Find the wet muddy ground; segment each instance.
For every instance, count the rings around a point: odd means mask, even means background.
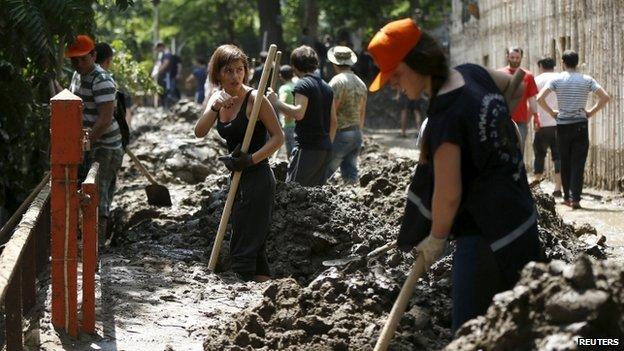
[[[361,184],[345,186],[337,176],[324,188],[306,188],[278,181],[273,222],[267,245],[268,255],[275,279],[265,283],[244,283],[228,272],[227,237],[223,245],[216,275],[207,270],[207,263],[227,192],[228,175],[215,157],[225,152],[222,141],[212,133],[205,139],[195,139],[191,132],[196,115],[190,106],[179,106],[175,114],[167,114],[151,109],[141,109],[133,122],[135,137],[131,147],[157,179],[168,187],[174,200],[171,209],[148,206],[143,187],[148,183],[125,158],[113,209],[114,224],[112,246],[102,253],[98,277],[98,315],[97,334],[73,342],[51,329],[49,311],[40,311],[43,317],[35,321],[29,338],[32,349],[55,350],[61,347],[74,350],[218,350],[264,349],[366,350],[372,348],[413,259],[412,254],[392,251],[375,259],[353,263],[344,267],[326,269],[321,261],[367,252],[395,239],[405,200],[404,194],[414,166],[414,150],[407,145],[384,145],[391,132],[372,133],[367,139],[361,159]],[[540,235],[549,258],[560,260],[558,268],[539,268],[554,276],[542,273],[537,288],[524,281],[533,290],[508,297],[487,319],[464,331],[461,345],[475,345],[481,342],[475,335],[483,335],[511,309],[514,299],[529,295],[527,304],[536,311],[544,306],[530,299],[544,286],[568,277],[554,272],[586,254],[599,260],[618,253],[601,239],[602,227],[581,226],[583,216],[579,211],[575,226],[565,223],[556,211],[561,211],[551,196],[536,190],[540,221]],[[398,350],[439,349],[450,343],[450,274],[451,260],[449,255],[433,267],[418,284],[390,348]],[[616,265],[583,260],[596,267],[595,289],[584,285],[581,295],[588,289],[601,290],[606,282],[615,286],[605,294],[616,296],[622,283]],[[619,298],[612,298],[607,306],[601,302],[582,307],[583,311],[623,305]],[[278,158],[272,162],[276,177],[282,180],[286,164]],[[530,331],[548,343],[549,321],[544,321],[538,331]],[[598,325],[612,321],[612,316],[596,313]],[[538,274],[534,265],[523,274]],[[613,208],[624,208],[614,196]],[[569,336],[592,328],[567,331]]]

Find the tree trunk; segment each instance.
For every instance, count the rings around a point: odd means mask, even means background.
[[[260,37],[264,39],[264,33],[267,33],[266,47],[260,48],[263,50],[268,50],[268,45],[275,44],[278,46],[278,50],[285,50],[283,39],[282,19],[281,14],[280,0],[257,0],[260,20]]]
[[[303,29],[307,29],[309,39],[313,42],[318,39],[318,23],[319,9],[318,4],[316,0],[305,0],[304,24]]]

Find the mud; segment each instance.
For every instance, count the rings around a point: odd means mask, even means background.
[[[278,180],[273,221],[267,244],[268,255],[275,280],[262,284],[243,284],[227,273],[228,265],[228,238],[224,241],[217,270],[219,279],[214,279],[210,273],[197,268],[207,264],[228,189],[229,175],[215,158],[226,151],[224,144],[213,132],[206,138],[197,139],[191,134],[197,111],[183,104],[174,109],[178,114],[161,114],[145,109],[136,120],[133,146],[137,155],[171,191],[174,204],[172,208],[148,207],[143,191],[145,183],[134,166],[124,162],[119,190],[114,205],[114,252],[140,261],[147,257],[153,257],[171,267],[190,267],[176,271],[180,277],[192,276],[195,281],[208,282],[215,291],[230,290],[232,296],[248,296],[230,310],[223,309],[207,318],[206,326],[197,337],[203,337],[205,350],[228,349],[310,349],[321,350],[372,349],[413,260],[412,254],[393,251],[374,259],[331,269],[322,266],[322,261],[367,252],[395,239],[405,203],[405,190],[412,175],[415,161],[390,155],[379,145],[367,139],[361,159],[360,185],[344,185],[338,178],[321,188],[304,188],[284,181],[286,163],[279,159],[270,162]],[[451,257],[447,256],[433,267],[418,284],[390,348],[398,350],[438,350],[452,341],[450,329]],[[607,255],[604,240],[591,228],[576,228],[566,223],[557,215],[553,198],[536,190],[535,195],[538,210],[540,237],[547,257],[568,263],[585,254],[602,259]],[[211,290],[207,289],[200,292],[208,296]],[[480,324],[485,329],[492,325]]]
[[[458,338],[447,346],[445,350],[485,349],[490,350],[520,350],[529,349],[552,350],[578,350],[577,338],[623,339],[624,335],[622,316],[624,309],[624,271],[620,265],[610,261],[596,261],[582,255],[574,264],[567,264],[561,261],[553,261],[549,264],[531,263],[525,267],[520,280],[514,289],[500,294],[496,296],[486,315],[470,321],[457,331]]]

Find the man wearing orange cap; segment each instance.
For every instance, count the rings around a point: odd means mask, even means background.
[[[85,153],[84,162],[80,169],[81,179],[85,177],[92,163],[97,161],[100,165],[98,188],[100,199],[98,212],[99,216],[99,240],[101,245],[106,239],[106,230],[108,226],[109,209],[114,191],[116,174],[121,165],[123,156],[122,139],[119,125],[113,117],[115,107],[116,87],[115,83],[109,74],[96,63],[95,43],[88,35],[78,35],[76,39],[66,50],[65,56],[70,58],[72,66],[76,71],[71,80],[70,90],[82,99],[84,105],[83,114],[83,127],[90,129],[89,137],[91,149]]]
[[[524,92],[519,91],[507,102],[502,91],[509,89],[511,76],[472,64],[449,67],[444,51],[429,34],[422,33],[412,19],[403,19],[388,23],[371,40],[368,49],[381,71],[368,90],[375,91],[387,83],[414,100],[423,93],[430,98],[427,123],[422,133],[420,156],[408,193],[408,199],[397,243],[402,250],[415,250],[423,259],[427,269],[443,254],[446,241],[451,238],[457,242],[453,262],[453,307],[452,314],[453,330],[457,330],[463,323],[485,313],[495,294],[513,287],[518,279],[520,271],[527,262],[540,259],[541,253],[537,227],[537,215],[527,179],[515,127],[509,113]]]

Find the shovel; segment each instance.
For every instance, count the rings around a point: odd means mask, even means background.
[[[148,179],[151,184],[147,185],[145,189],[148,199],[148,204],[161,207],[170,207],[172,204],[170,194],[168,190],[165,186],[158,184],[158,183],[145,168],[137,157],[127,148],[125,148],[125,151],[130,157],[134,162],[144,176]]]
[[[349,263],[357,261],[364,259],[369,259],[377,256],[396,247],[397,245],[396,241],[393,241],[382,246],[372,251],[365,255],[352,255],[344,258],[324,261],[322,262],[323,266],[331,267],[338,266],[343,266]]]
[[[267,86],[270,70],[274,63],[277,47],[274,43],[269,46],[267,58],[262,72],[256,97],[252,109],[243,141],[241,151],[246,153],[248,150],[263,99]],[[242,173],[239,171],[234,172],[231,180],[230,187],[226,201],[221,217],[216,237],[214,241],[208,266],[208,269],[214,272],[216,267],[221,246],[227,227]]]
[[[426,270],[423,256],[419,254],[411,269],[407,278],[403,285],[398,297],[394,304],[386,322],[381,332],[378,340],[374,348],[374,351],[384,351],[388,349],[390,343],[394,333],[408,305],[411,296],[418,280],[422,277]]]

